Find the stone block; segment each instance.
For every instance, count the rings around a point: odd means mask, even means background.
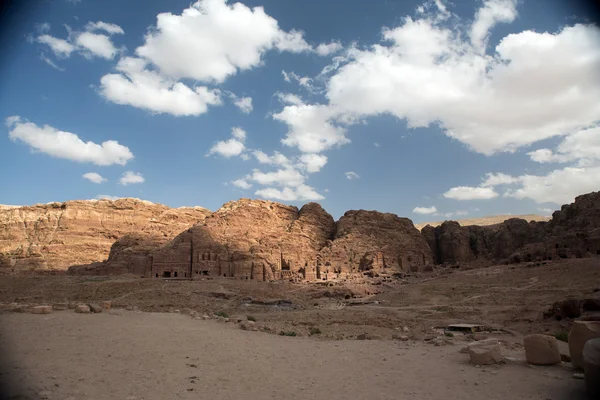
[[[539,334],[533,334],[524,337],[524,345],[526,354],[526,358],[529,363],[536,365],[553,365],[561,362],[561,357],[556,339],[552,336]]]
[[[575,321],[569,334],[569,349],[573,368],[578,369],[583,368],[583,349],[587,341],[591,339],[600,338],[600,321]]]
[[[90,313],[91,311],[89,306],[84,304],[80,304],[76,306],[75,311],[77,313]]]
[[[35,314],[48,314],[52,313],[52,306],[44,305],[40,306],[34,306],[31,310],[32,313]]]

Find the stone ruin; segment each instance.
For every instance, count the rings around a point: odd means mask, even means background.
[[[243,199],[235,202],[230,202],[198,224],[184,232],[162,247],[140,243],[139,239],[133,243],[130,237],[114,244],[108,260],[91,269],[129,272],[149,278],[202,279],[216,277],[263,281],[281,280],[304,281],[326,281],[340,279],[354,279],[402,273],[432,271],[433,258],[429,246],[409,219],[373,211],[349,211],[337,222],[317,203],[308,203],[300,209],[268,201]]]

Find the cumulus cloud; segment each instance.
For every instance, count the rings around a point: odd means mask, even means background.
[[[74,52],[80,53],[87,58],[101,57],[108,60],[114,58],[120,51],[113,43],[110,37],[111,35],[124,33],[123,29],[118,25],[101,21],[87,23],[85,27],[84,31],[74,31],[67,27],[69,34],[66,40],[52,36],[46,33],[37,37],[37,42],[48,46],[57,58],[68,58]],[[43,31],[45,32],[49,31],[49,27]]]
[[[147,33],[144,44],[136,49],[136,54],[149,60],[165,74],[174,78],[189,78],[199,81],[220,83],[239,70],[247,70],[260,65],[263,54],[272,49],[283,51],[299,52],[311,49],[300,31],[285,32],[279,28],[277,20],[265,13],[263,7],[250,8],[241,3],[228,4],[225,0],[201,0],[192,4],[180,14],[162,13],[157,16],[156,26]]]
[[[251,113],[253,109],[252,98],[250,97],[239,97],[235,99],[234,100],[234,105],[240,109],[243,113],[247,114]]]
[[[273,119],[286,123],[288,127],[288,132],[282,142],[285,146],[296,147],[302,152],[307,153],[319,153],[330,148],[351,142],[345,135],[346,129],[342,127],[334,125],[330,120],[336,117],[335,112],[327,105],[298,103],[285,106],[282,111],[273,115]]]
[[[540,149],[527,153],[533,161],[541,163],[563,163],[576,161],[580,166],[592,165],[600,162],[600,126],[596,126],[591,128],[581,130],[570,135],[563,139],[557,147],[556,153],[549,149]]]
[[[32,150],[42,152],[54,157],[80,162],[87,162],[102,166],[117,164],[124,165],[134,157],[128,147],[124,146],[113,140],[106,141],[101,144],[97,144],[91,141],[85,142],[76,134],[59,130],[48,125],[40,126],[25,120],[18,116],[14,116],[6,118],[6,123],[9,128],[9,138],[14,141],[20,141],[30,146]]]
[[[351,180],[360,178],[360,177],[357,173],[350,171],[348,172],[346,172],[345,175],[348,180]]]
[[[458,200],[480,200],[491,199],[497,197],[498,193],[492,188],[488,187],[474,187],[460,186],[458,187],[454,187],[444,193],[444,197],[451,199]]]
[[[125,57],[120,60],[116,67],[118,74],[107,74],[101,78],[100,87],[100,93],[106,99],[118,104],[129,105],[156,113],[167,113],[177,116],[199,115],[205,113],[210,105],[222,105],[220,92],[203,86],[190,87],[180,82],[171,80],[156,72],[148,69],[147,62],[139,58],[131,57]]]
[[[303,184],[296,187],[286,187],[280,190],[275,188],[268,188],[257,190],[254,195],[264,198],[283,201],[318,201],[324,199],[324,197],[315,191],[312,187]]]
[[[518,177],[519,184],[516,188],[507,190],[505,196],[520,199],[530,199],[538,203],[546,203],[565,204],[573,202],[576,196],[586,193],[598,190],[600,187],[600,166],[579,168],[575,167],[569,167],[552,171],[548,174],[539,176],[535,175],[525,175]]]
[[[331,54],[335,53],[339,51],[343,48],[342,44],[339,42],[334,41],[327,44],[323,43],[318,45],[315,50],[316,53],[321,56],[327,56]]]
[[[141,174],[136,172],[130,171],[126,171],[122,176],[119,181],[119,184],[126,186],[132,184],[139,184],[145,182],[145,180]]]
[[[506,35],[494,49],[487,48],[487,37],[495,24],[510,22],[517,16],[514,0],[486,0],[465,33],[460,24],[430,15],[406,19],[397,27],[383,29],[383,42],[366,49],[350,48],[344,58],[327,71],[334,71],[327,85],[328,106],[338,112],[364,117],[389,114],[405,120],[411,128],[438,124],[447,135],[460,141],[476,151],[488,155],[504,151],[511,151],[544,139],[570,134],[595,124],[600,113],[600,28],[581,24],[565,27],[555,33],[527,31]]]
[[[304,165],[308,173],[314,173],[320,171],[326,164],[328,159],[326,156],[317,154],[304,154],[299,158]]]
[[[518,182],[518,178],[502,173],[488,173],[484,181],[481,186],[486,187],[502,185],[506,185]]]
[[[242,189],[249,189],[253,186],[244,179],[239,179],[231,182],[234,186],[235,186]]]
[[[107,179],[103,177],[99,174],[94,172],[90,172],[90,173],[83,174],[82,177],[94,183],[99,184],[100,184],[107,181]]]
[[[420,214],[424,214],[424,215],[437,213],[437,208],[434,206],[430,206],[432,207],[416,207],[413,209],[413,213]]]
[[[242,155],[246,148],[244,142],[246,138],[246,132],[242,129],[238,127],[234,127],[232,130],[232,138],[228,140],[216,142],[209,151],[207,155],[218,154],[226,158],[229,158]]]

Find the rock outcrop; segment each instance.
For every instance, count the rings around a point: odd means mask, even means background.
[[[348,211],[336,224],[331,216],[316,203],[309,203],[300,209],[268,201],[244,199],[228,203],[197,225],[180,235],[164,247],[152,252],[149,257],[151,277],[191,278],[206,276],[234,277],[242,279],[265,280],[291,279],[312,281],[359,277],[381,273],[392,273],[423,270],[434,262],[429,247],[410,220],[372,211]]]
[[[127,198],[113,201],[105,200],[72,201],[20,207],[0,207],[0,271],[9,271],[51,269],[65,270],[71,265],[105,261],[114,242],[124,235],[134,232],[141,236],[150,236],[156,240],[160,238],[165,242],[196,223],[203,221],[210,211],[200,207],[189,207],[173,209],[166,206],[136,199]]]
[[[588,257],[592,255],[600,255],[600,192],[594,192],[577,197],[574,203],[562,206],[561,210],[554,213],[552,218],[549,222],[529,221],[515,217],[498,224],[487,226],[460,226],[456,221],[447,221],[437,227],[425,226],[421,231],[433,252],[436,264],[484,264],[504,262],[514,263],[561,258],[578,257]]]

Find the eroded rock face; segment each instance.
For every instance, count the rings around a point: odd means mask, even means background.
[[[211,212],[201,207],[172,209],[166,206],[136,199],[120,199],[115,201],[106,200],[74,201],[19,207],[0,207],[0,270],[7,270],[66,269],[71,265],[92,263],[105,260],[113,243],[119,238],[131,232],[163,238],[168,241],[183,230],[204,219]]]
[[[600,256],[600,191],[578,196],[573,204],[562,206],[561,210],[554,213],[552,220],[545,222],[527,221],[513,217],[499,224],[484,226],[461,226],[453,221],[447,221],[435,228],[428,225],[421,230],[430,247],[438,264],[472,264],[496,262],[508,262],[515,263],[560,258]]]
[[[395,272],[423,269],[433,261],[429,247],[410,220],[393,215],[369,211],[349,211],[336,224],[331,216],[316,203],[309,203],[300,209],[268,201],[243,199],[239,201],[227,203],[204,221],[180,235],[167,245],[151,253],[151,277],[193,278],[205,276],[216,276],[258,280],[296,279],[310,281],[354,277],[386,271]]]

